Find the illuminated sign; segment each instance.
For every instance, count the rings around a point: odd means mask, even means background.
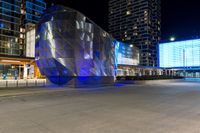
[[[131,45],[120,42],[118,42],[119,46],[118,47],[118,54],[117,56],[118,64],[123,65],[138,65],[139,63],[139,51],[137,51],[137,49]]]
[[[175,42],[165,43],[159,44],[159,63],[160,67],[166,68],[181,67],[196,67],[200,66],[200,39],[195,39],[197,40],[192,40]]]

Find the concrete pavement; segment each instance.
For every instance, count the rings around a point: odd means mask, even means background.
[[[68,90],[68,91],[73,89],[65,88],[46,88],[48,87],[42,88],[38,87],[36,88],[0,88],[0,97],[12,97],[24,95],[31,95],[42,94],[51,93],[60,92]]]
[[[90,91],[92,90],[82,91],[80,90],[71,92],[67,91],[56,93],[44,93],[40,95],[22,95],[18,97],[8,97],[0,98],[0,133],[200,133],[200,84],[198,83],[178,82],[176,83],[145,85],[119,85],[112,87],[106,87],[101,89]]]

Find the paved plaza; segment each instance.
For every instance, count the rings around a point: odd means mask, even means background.
[[[110,87],[97,88],[94,90],[87,89],[73,90],[65,90],[48,93],[37,93],[30,95],[29,94],[3,97],[0,98],[0,133],[200,133],[200,83],[190,82],[175,82],[175,83],[144,85],[124,85],[120,84]]]

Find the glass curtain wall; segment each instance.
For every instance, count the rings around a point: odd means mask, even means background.
[[[8,55],[19,56],[21,53],[19,43],[19,39],[20,35],[19,31],[20,27],[20,12],[21,0],[1,0],[0,3],[0,54],[3,55]]]

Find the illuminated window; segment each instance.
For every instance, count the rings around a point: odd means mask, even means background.
[[[131,13],[131,11],[127,11],[126,14],[126,15],[130,15]]]
[[[135,26],[134,25],[133,29],[137,29],[139,27]]]
[[[144,16],[147,17],[148,17],[148,12],[146,11],[144,11]]]
[[[131,5],[131,0],[128,0],[128,1],[127,5]]]
[[[23,32],[24,34],[25,30],[24,28],[20,28],[20,32]]]
[[[25,14],[25,10],[21,9],[21,14]]]
[[[24,38],[24,34],[20,34],[20,38]]]
[[[133,35],[136,36],[139,34],[136,32],[134,32]]]

